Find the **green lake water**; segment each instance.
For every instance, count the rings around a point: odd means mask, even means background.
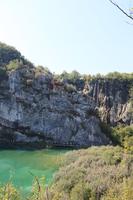
[[[30,151],[10,150],[0,150],[0,183],[3,184],[9,181],[10,180],[15,186],[20,188],[22,192],[26,193],[30,191],[31,190],[31,186],[33,182],[34,177],[32,176],[45,177],[45,181],[48,185],[52,180],[54,173],[58,170],[63,154],[67,152],[69,150],[57,149],[46,149],[44,150]]]

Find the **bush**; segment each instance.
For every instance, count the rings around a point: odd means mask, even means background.
[[[20,61],[16,59],[17,60],[14,60],[10,61],[8,65],[6,67],[7,71],[10,71],[15,70],[22,67],[23,65],[22,61]]]
[[[23,65],[26,65],[30,67],[33,67],[33,64],[23,57],[20,52],[15,49],[14,47],[6,45],[6,44],[0,42],[0,67],[6,67],[7,64],[8,66],[9,62],[12,67],[10,66],[13,70],[15,67],[14,68],[13,65],[15,65],[16,66],[14,63],[12,66],[12,64],[10,62],[15,60],[19,60],[17,61],[22,62]]]
[[[124,181],[129,182],[133,179],[133,155],[129,154],[125,154],[122,148],[118,147],[111,147],[92,147],[88,149],[84,150],[80,150],[71,152],[66,155],[63,166],[60,169],[55,178],[53,185],[51,189],[52,200],[55,200],[55,195],[58,200],[64,199],[69,200],[69,199],[73,200],[80,200],[78,199],[85,200],[89,199],[92,200],[102,200],[100,199],[109,200],[115,198],[115,196],[110,198],[110,189],[112,188],[113,190],[117,189],[119,195],[122,191],[120,185],[124,185]],[[132,191],[131,184],[128,188],[128,183],[127,185],[129,194]],[[125,200],[131,200],[130,196]],[[60,198],[60,193],[62,195]],[[125,190],[126,193],[126,187]]]
[[[38,177],[35,177],[32,188],[32,192],[29,198],[29,200],[37,200],[35,199],[42,200],[46,200],[45,197],[45,188],[46,190],[45,185],[45,179],[44,178],[38,179]]]
[[[65,84],[65,87],[64,88],[66,92],[71,93],[76,92],[76,87],[74,85],[70,84]]]
[[[45,187],[45,179],[43,178],[40,179],[36,177],[35,176],[34,180],[31,193],[30,194],[25,196],[24,194],[22,195],[19,191],[19,190],[14,187],[11,183],[7,183],[6,185],[0,186],[0,200],[26,200],[24,199],[31,200],[53,200],[50,197],[50,192],[49,194],[48,188]]]
[[[124,139],[124,148],[127,153],[129,153],[133,154],[133,136],[129,137],[127,135]]]
[[[130,137],[133,136],[133,125],[128,125],[130,126],[118,126],[114,128],[112,128],[112,133],[111,133],[114,138],[116,141],[117,142],[123,147],[124,147],[124,142],[127,137],[130,141]]]
[[[20,200],[20,195],[17,189],[15,188],[14,187],[11,183],[7,183],[6,185],[2,186],[0,186],[0,200]]]
[[[20,59],[21,55],[20,52],[19,52],[13,47],[12,47],[0,42],[0,66],[6,66],[6,64],[8,64],[11,60]]]
[[[131,179],[126,179],[128,180],[123,180],[123,182],[118,185],[116,184],[109,189],[106,193],[101,199],[102,200],[129,200],[133,199],[133,192],[132,188],[133,184],[133,180]]]
[[[35,77],[37,77],[43,74],[43,75],[47,75],[51,76],[51,74],[50,70],[46,67],[41,66],[37,66],[35,69]]]
[[[111,79],[123,80],[132,81],[133,79],[133,73],[125,73],[115,72],[111,72],[105,75],[97,74],[91,77],[93,81],[94,80],[99,79],[105,80],[103,79],[109,79],[113,80]]]
[[[5,69],[1,68],[0,69],[0,76],[2,76],[6,73]]]
[[[120,145],[121,144],[119,140],[119,138],[115,133],[114,135],[114,130],[111,126],[110,128],[110,125],[105,123],[105,122],[100,121],[100,127],[102,132],[112,141],[113,145]]]

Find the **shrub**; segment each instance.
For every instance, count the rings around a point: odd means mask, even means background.
[[[119,126],[112,128],[112,133],[111,133],[115,139],[120,145],[124,147],[124,142],[126,137],[127,138],[133,136],[133,125],[128,125],[130,126]]]
[[[1,68],[0,69],[0,76],[2,76],[6,73],[5,69]]]
[[[100,121],[100,127],[103,133],[112,141],[114,145],[116,145],[120,144],[118,136],[115,135],[112,128],[108,125],[110,124],[106,124],[105,122]]]
[[[64,88],[66,92],[71,93],[76,92],[76,87],[74,85],[70,84],[65,84],[65,87]]]
[[[124,139],[124,148],[127,153],[129,153],[133,154],[133,136],[129,137],[127,135]]]
[[[14,187],[11,183],[7,183],[6,185],[2,186],[0,186],[0,200],[20,200],[20,195],[17,189],[15,188]]]
[[[4,66],[10,62],[12,60],[16,59],[20,59],[21,55],[20,52],[19,52],[13,47],[12,47],[0,42],[0,66]]]
[[[105,74],[105,78],[114,79],[123,80],[124,79],[128,80],[133,79],[133,73],[125,73],[115,72],[112,72],[108,73],[106,76]]]
[[[32,188],[32,192],[29,198],[31,200],[37,200],[35,199],[41,200],[45,200],[45,188],[46,190],[45,185],[45,179],[44,178],[38,179],[38,177],[35,177],[34,180]]]
[[[16,59],[17,60],[14,60],[10,61],[8,65],[6,67],[7,70],[10,71],[15,70],[23,66],[23,65],[22,61],[20,61]]]
[[[35,77],[37,77],[43,74],[43,75],[47,75],[51,76],[51,74],[50,70],[46,67],[41,66],[37,66],[35,69]]]
[[[133,192],[132,188],[133,184],[133,180],[131,179],[126,179],[128,180],[123,180],[122,183],[118,184],[120,185],[116,184],[110,188],[109,189],[106,193],[101,199],[102,200],[129,200],[133,199]]]
[[[65,199],[77,200],[78,199],[84,200],[88,199],[93,200],[99,200],[104,199],[110,200],[114,198],[113,196],[109,199],[110,192],[110,188],[118,190],[118,194],[122,193],[119,185],[124,184],[124,180],[129,183],[133,178],[133,155],[129,154],[125,154],[122,148],[118,147],[111,147],[92,147],[88,149],[84,150],[73,151],[73,152],[67,154],[63,165],[60,169],[55,178],[51,191],[52,199],[55,199],[55,193],[58,200]],[[132,190],[131,186],[127,188],[129,192]],[[128,196],[126,200],[132,200],[129,197]],[[61,199],[59,194],[62,194]]]

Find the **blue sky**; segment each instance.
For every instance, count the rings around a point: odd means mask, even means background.
[[[36,65],[41,65],[46,66],[53,72],[59,73],[66,69],[69,72],[73,70],[77,70],[81,73],[89,73],[93,74],[100,73],[105,74],[111,71],[129,72],[133,72],[133,26],[126,23],[129,20],[120,12],[107,0],[0,0],[0,40],[8,44],[16,47],[22,54]],[[133,0],[119,0],[120,5],[128,7],[133,5]]]

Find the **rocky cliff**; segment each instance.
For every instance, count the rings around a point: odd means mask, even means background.
[[[110,143],[109,140],[101,130],[101,121],[114,126],[120,124],[128,125],[133,123],[133,77],[120,78],[98,77],[94,77],[87,81],[76,72],[74,72],[71,76],[74,81],[70,79],[65,79],[64,75],[56,76],[50,73],[48,69],[41,67],[34,67],[34,65],[27,60],[15,49],[0,42],[0,147],[34,147],[39,148],[47,146],[87,147],[93,145],[101,145]]]
[[[74,86],[76,90],[82,93],[92,99],[95,103],[95,109],[98,110],[100,118],[104,123],[108,123],[109,125],[114,126],[121,124],[125,125],[129,125],[133,123],[133,73],[128,74],[126,73],[113,72],[103,76],[99,74],[95,76],[87,75],[81,76],[78,72],[74,71],[70,73],[64,72],[60,75],[60,78],[65,82]]]
[[[100,121],[95,112],[95,102],[90,98],[74,90],[70,86],[58,81],[54,80],[53,75],[47,70],[42,67],[35,68],[30,62],[24,59],[18,51],[13,48],[1,43],[0,46],[0,146],[3,147],[38,147],[44,147],[48,145],[55,146],[87,147],[91,145],[99,145],[108,144],[109,140],[100,129]]]
[[[115,126],[119,124],[122,124],[129,125],[133,123],[133,78],[129,79],[125,79],[123,78],[119,79],[115,78],[114,79],[106,78],[98,78],[100,79],[95,79],[89,82],[86,87],[87,87],[88,91],[87,95],[91,97],[95,101],[101,120],[113,126]]]

